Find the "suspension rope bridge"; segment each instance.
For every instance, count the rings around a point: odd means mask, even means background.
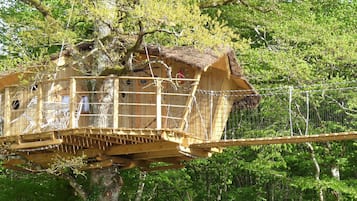
[[[243,104],[238,103],[234,105],[228,121],[225,127],[221,140],[217,142],[210,142],[190,145],[193,147],[200,148],[217,147],[242,146],[272,144],[295,143],[349,140],[357,139],[357,81],[299,86],[287,86],[271,88],[258,89],[260,95],[242,95],[243,91],[238,90],[232,91],[198,91],[203,95],[216,97],[224,95],[227,99],[234,97],[242,99],[248,96],[260,96],[261,100],[259,106],[255,108],[248,108]]]

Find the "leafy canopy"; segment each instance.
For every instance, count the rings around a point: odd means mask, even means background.
[[[128,57],[144,44],[149,43],[160,45],[191,45],[199,48],[214,47],[229,45],[237,49],[243,49],[247,47],[247,43],[243,40],[225,24],[202,13],[199,7],[200,3],[189,0],[172,1],[168,0],[149,0],[131,1],[127,0],[111,1],[95,1],[85,0],[81,1],[69,0],[44,0],[39,5],[37,0],[24,0],[20,2],[9,1],[8,6],[0,7],[0,18],[5,29],[0,30],[0,36],[3,40],[1,70],[20,64],[46,59],[46,55],[60,51],[63,42],[67,48],[75,48],[77,43],[92,42],[98,47],[97,56],[104,53],[109,57],[110,65],[126,65]],[[6,62],[10,59],[13,63]]]

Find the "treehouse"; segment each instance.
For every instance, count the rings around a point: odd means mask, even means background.
[[[140,167],[148,169],[156,169],[180,167],[182,162],[199,157],[209,157],[212,153],[222,151],[219,146],[200,148],[199,143],[215,142],[220,140],[233,105],[244,105],[251,108],[258,104],[259,98],[253,88],[243,76],[233,51],[229,49],[223,51],[209,50],[199,50],[189,47],[161,48],[152,46],[144,49],[135,56],[135,68],[124,75],[111,74],[106,76],[84,76],[74,70],[75,66],[67,64],[57,75],[55,79],[42,79],[24,84],[20,82],[19,75],[26,77],[34,76],[24,72],[5,75],[0,78],[0,98],[1,134],[0,141],[5,159],[4,165],[10,168],[20,168],[32,163],[45,168],[59,160],[81,157],[85,163],[83,169],[102,168],[115,165],[123,168]],[[252,94],[252,96],[226,96],[224,92],[230,90],[241,90],[242,95]],[[149,165],[156,162],[164,162],[164,167],[153,167]]]

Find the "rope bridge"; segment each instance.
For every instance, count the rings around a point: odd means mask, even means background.
[[[289,143],[294,143],[310,141],[324,141],[353,139],[357,138],[357,81],[348,82],[294,87],[290,86],[273,88],[258,89],[261,100],[259,106],[255,108],[246,107],[244,103],[237,101],[234,105],[226,126],[225,126],[221,140],[232,141],[225,144],[221,141],[219,146],[266,144]],[[228,99],[233,98],[244,100],[247,96],[257,96],[255,95],[242,95],[244,91],[205,91],[201,90],[200,93],[211,97],[214,101],[214,97],[224,96]],[[203,143],[200,147],[205,146]]]

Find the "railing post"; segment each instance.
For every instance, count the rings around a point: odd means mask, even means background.
[[[187,123],[187,118],[189,114],[191,111],[191,106],[195,96],[200,80],[202,72],[203,71],[198,71],[197,73],[196,71],[194,78],[196,81],[195,80],[194,84],[191,89],[190,95],[187,100],[185,104],[186,106],[186,108],[182,117],[182,120],[180,125],[180,129],[183,130],[188,126]]]
[[[214,127],[213,120],[213,95],[214,95],[212,90],[209,94],[209,105],[210,117],[209,122],[210,120],[210,127],[209,136],[206,136],[206,140],[211,140],[213,132],[213,125]]]
[[[37,87],[37,94],[38,92],[37,99],[37,106],[36,111],[37,109],[36,116],[37,114],[36,128],[38,132],[41,132],[41,127],[43,120],[43,113],[42,115],[43,107],[43,95],[42,84],[39,84]]]
[[[119,111],[119,78],[115,78],[114,82],[113,97],[113,128],[118,128],[119,118],[118,119]]]
[[[4,99],[5,104],[4,107],[4,136],[9,136],[10,134],[10,130],[11,112],[11,105],[10,94],[10,90],[7,86],[7,88],[5,88]]]
[[[309,119],[310,113],[309,106],[310,108],[309,103],[309,91],[306,91],[306,112],[305,127],[306,125],[305,131],[305,135],[308,135],[309,131]]]
[[[76,114],[76,82],[75,78],[70,78],[70,115],[69,128],[75,128],[77,126],[76,123],[75,112]]]
[[[292,112],[292,103],[293,87],[291,86],[289,86],[289,116],[290,132],[291,136],[295,135],[294,134],[293,131],[293,127]]]
[[[162,96],[161,91],[162,93],[161,88],[161,86],[162,80],[158,79],[156,81],[156,88],[157,86],[156,93],[156,129],[158,129],[158,130],[162,128],[162,119],[160,118],[162,118],[161,101],[161,94]]]

